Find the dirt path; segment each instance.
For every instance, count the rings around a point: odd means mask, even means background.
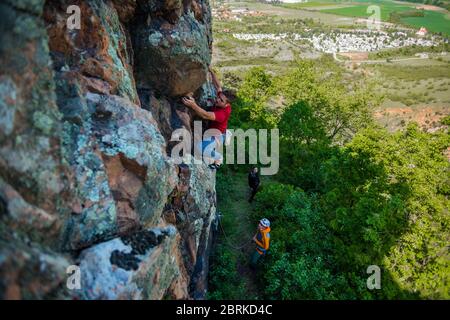
[[[226,243],[232,253],[237,259],[236,269],[242,278],[245,287],[246,295],[245,299],[254,299],[258,298],[258,290],[256,284],[254,272],[249,267],[249,261],[254,248],[253,242],[251,241],[256,229],[256,223],[250,218],[250,214],[253,210],[253,206],[248,202],[249,190],[247,183],[247,178],[245,174],[232,174],[233,178],[230,187],[231,192],[227,193],[226,199],[219,199],[218,204],[219,209],[222,214],[222,231],[219,236],[221,241]]]

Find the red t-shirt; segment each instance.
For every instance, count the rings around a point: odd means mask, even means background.
[[[223,133],[223,134],[226,132],[228,120],[230,116],[231,112],[231,104],[227,104],[227,106],[223,108],[218,107],[214,107],[210,110],[215,113],[215,120],[209,122],[209,126],[210,130],[212,128],[217,129]]]

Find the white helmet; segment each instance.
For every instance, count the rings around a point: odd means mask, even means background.
[[[264,218],[260,220],[260,224],[265,227],[268,228],[266,227],[270,227],[270,221],[268,219]]]

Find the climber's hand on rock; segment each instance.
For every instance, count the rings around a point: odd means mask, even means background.
[[[192,97],[183,97],[182,100],[183,104],[188,107],[193,108],[196,104],[195,99]]]

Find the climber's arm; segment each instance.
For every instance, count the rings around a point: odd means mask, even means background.
[[[222,92],[222,87],[217,77],[213,71],[211,67],[209,67],[209,71],[211,75],[213,84],[216,89],[217,93]]]
[[[214,112],[209,112],[205,110],[196,104],[195,100],[191,97],[184,97],[183,96],[182,101],[184,105],[190,108],[198,115],[202,118],[206,120],[215,120],[216,118]]]
[[[254,237],[253,239],[256,244],[262,248],[263,248],[265,247],[263,243],[257,239],[258,231],[257,233]],[[264,239],[263,240],[264,242]]]
[[[266,250],[270,249],[269,248],[270,237],[266,234],[268,233],[261,233],[262,237],[261,238],[262,241],[259,241],[255,235],[254,239],[253,239],[258,246]]]
[[[265,247],[264,243],[261,242],[256,239],[255,242],[259,247],[264,248],[265,248]]]

